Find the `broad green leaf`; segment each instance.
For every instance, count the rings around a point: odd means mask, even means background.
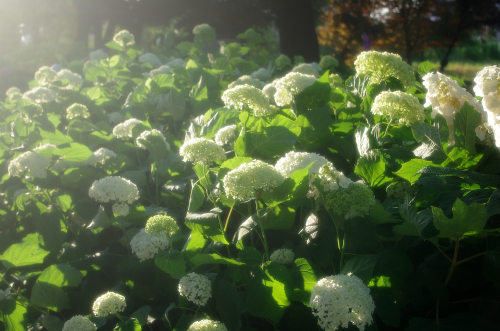
[[[413,159],[404,163],[399,170],[394,173],[398,176],[408,181],[413,185],[420,177],[422,175],[418,172],[422,169],[429,166],[433,166],[435,164],[431,161],[419,159]]]
[[[468,205],[458,198],[452,207],[453,217],[451,218],[446,217],[442,209],[436,207],[432,207],[432,210],[434,225],[439,231],[439,237],[458,239],[462,238],[463,236],[474,235],[480,233],[486,224],[488,216],[485,206],[483,204],[475,203]]]
[[[5,330],[20,331],[26,330],[27,321],[25,317],[27,310],[26,306],[19,302],[12,299],[7,300],[3,300],[0,304],[0,320],[3,324]]]
[[[204,236],[209,238],[216,242],[222,243],[226,245],[229,244],[226,239],[224,234],[221,229],[218,216],[220,209],[213,209],[208,213],[188,213],[186,216],[186,220],[185,225],[192,230],[200,233]]]
[[[385,209],[383,205],[378,201],[376,201],[374,205],[370,208],[369,217],[370,221],[376,224],[398,223],[400,221],[398,220],[393,218],[391,214],[387,211]]]
[[[172,251],[166,252],[168,251],[160,251],[155,257],[154,261],[156,266],[161,270],[170,275],[175,279],[179,279],[186,274],[186,268],[185,264],[184,257],[180,252]]]
[[[385,175],[385,169],[386,167],[384,159],[380,156],[375,159],[364,157],[359,158],[354,171],[355,173],[365,179],[371,187],[378,187],[383,185],[391,181],[391,178]]]
[[[309,302],[312,290],[317,281],[314,271],[307,259],[303,258],[297,258],[294,262],[295,267],[293,271],[293,290],[289,292],[288,297],[289,295],[290,300],[299,301],[307,305]]]
[[[315,83],[308,87],[303,90],[302,92],[295,96],[295,101],[298,111],[302,112],[325,105],[329,101],[331,89],[328,77],[329,73],[328,69]]]
[[[285,206],[278,206],[273,208],[266,213],[266,215],[262,220],[262,226],[266,229],[287,229],[291,228],[295,221],[295,209]]]
[[[481,114],[472,106],[465,102],[463,106],[460,110],[455,116],[454,120],[455,132],[454,131],[455,137],[456,145],[462,147],[466,148],[470,153],[475,153],[475,147],[476,135],[475,130],[481,123]]]
[[[141,331],[142,327],[139,321],[135,318],[132,318],[125,321],[123,321],[119,322],[117,326],[113,330],[120,331]]]
[[[55,264],[57,265],[52,265],[46,268],[39,277],[36,281],[42,282],[53,285],[59,287],[75,287],[79,285],[83,278],[83,274],[78,270],[71,266],[67,264]]]
[[[58,196],[57,196],[56,200],[63,212],[66,212],[73,208],[73,205],[71,196],[68,194],[62,194]]]
[[[248,217],[238,228],[234,235],[233,242],[236,243],[240,242],[241,240],[258,226],[257,220],[255,215],[251,215],[253,216]]]
[[[65,161],[70,162],[82,162],[87,160],[92,155],[92,151],[85,145],[78,143],[70,143],[69,147],[57,148],[54,154],[62,157]]]
[[[242,128],[240,133],[234,144],[234,151],[237,156],[240,157],[248,156],[249,154],[247,150],[248,141],[247,134],[245,128]]]
[[[202,250],[205,247],[207,240],[200,232],[192,230],[190,235],[187,241],[187,244],[184,250],[191,253],[195,253]]]
[[[394,233],[399,235],[414,236],[419,236],[425,239],[435,236],[436,232],[432,225],[433,218],[431,209],[426,209],[420,212],[417,212],[416,208],[412,206],[405,202],[399,208],[400,215],[403,220],[403,223],[395,226],[393,228]]]
[[[195,255],[194,255],[189,258],[191,263],[195,266],[198,266],[208,264],[225,264],[239,266],[243,266],[246,264],[245,263],[235,260],[236,259],[227,258],[215,253],[209,254],[205,254],[199,253]]]
[[[191,193],[189,201],[188,211],[191,212],[195,212],[200,208],[201,208],[204,202],[205,198],[205,192],[202,186],[197,183],[195,184],[192,180],[191,184],[192,190],[191,188]]]
[[[63,288],[50,284],[43,282],[37,281],[33,287],[31,292],[31,296],[30,300],[31,304],[36,306],[46,308],[58,312],[66,308],[69,308],[70,306],[69,298],[63,289]]]
[[[358,255],[351,258],[345,263],[341,270],[341,273],[344,274],[352,273],[361,279],[366,283],[372,278],[374,269],[378,259],[376,255],[369,254],[367,255]]]
[[[238,330],[241,326],[241,315],[244,311],[244,304],[242,294],[239,292],[234,284],[218,277],[213,285],[212,291],[215,301],[215,307],[221,318],[221,322],[230,330]]]
[[[434,64],[428,61],[424,61],[418,64],[418,66],[417,71],[420,76],[423,76],[428,73],[434,70],[437,66]]]
[[[0,257],[0,261],[2,261],[3,265],[8,269],[16,267],[21,267],[42,264],[46,256],[49,255],[49,251],[46,250],[40,247],[39,239],[37,233],[31,233],[24,237],[21,243],[11,244]]]

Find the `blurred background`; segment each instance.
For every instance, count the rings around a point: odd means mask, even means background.
[[[208,23],[216,29],[218,39],[230,41],[250,27],[264,31],[280,51],[291,57],[301,55],[307,61],[317,61],[320,55],[333,54],[347,69],[359,51],[370,49],[381,50],[399,53],[409,63],[429,60],[441,70],[469,81],[483,65],[500,62],[500,1],[494,0],[238,0],[0,0],[0,94],[12,85],[24,88],[39,66],[61,64],[71,67],[71,61],[85,59],[92,50],[102,48],[118,29],[127,29],[134,34],[139,44],[153,51],[161,45],[192,39],[191,28],[199,23]]]

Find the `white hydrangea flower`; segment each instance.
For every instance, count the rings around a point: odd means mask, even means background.
[[[34,76],[34,78],[38,83],[41,86],[47,86],[55,80],[57,74],[55,70],[50,67],[46,66],[41,66],[37,71]]]
[[[162,132],[156,129],[151,129],[153,130],[146,130],[141,133],[136,139],[135,142],[137,146],[143,149],[147,149],[146,145],[144,145],[143,141],[149,141],[155,143],[159,143],[164,144],[166,149],[170,151],[170,146]]]
[[[124,117],[122,113],[118,112],[112,112],[108,114],[107,115],[108,120],[111,124],[115,125],[119,123],[124,121]]]
[[[276,89],[274,96],[275,103],[279,106],[287,106],[292,104],[294,100],[294,97],[316,81],[316,77],[312,75],[309,75],[298,72],[291,72],[286,75],[280,79],[278,79],[274,85]]]
[[[15,158],[10,161],[8,167],[8,172],[10,176],[16,177],[20,177],[23,173],[28,172],[31,177],[36,178],[47,178],[47,170],[51,162],[45,157],[37,153],[31,151],[27,151],[19,155]]]
[[[467,102],[483,115],[483,110],[481,104],[465,89],[459,86],[456,81],[441,73],[437,72],[438,73],[428,73],[423,78],[423,84],[427,89],[425,107],[432,106],[432,111],[431,115],[433,118],[439,113],[446,119],[450,134],[449,140],[452,145],[454,141],[454,122],[455,114],[459,112],[464,103]]]
[[[127,30],[122,30],[120,31],[114,35],[113,40],[113,41],[117,43],[122,47],[131,46],[135,44],[135,39],[134,35]]]
[[[487,115],[487,122],[489,126],[493,131],[496,146],[500,148],[500,140],[496,138],[500,136],[500,132],[498,130],[500,122],[500,67],[496,66],[486,66],[475,75],[474,82],[475,82],[474,91],[476,95],[482,97],[482,106]],[[477,129],[475,134],[478,134]]]
[[[250,77],[261,81],[266,81],[270,79],[272,75],[272,73],[269,69],[265,68],[260,68],[251,73]]]
[[[258,89],[260,89],[264,86],[264,82],[258,79],[252,77],[248,75],[242,75],[236,80],[228,84],[228,89],[231,89],[237,86],[244,85],[249,85],[254,87]]]
[[[127,204],[123,202],[117,202],[112,205],[112,212],[118,216],[127,216],[129,213],[130,208],[129,208],[128,204]]]
[[[196,321],[192,323],[189,327],[187,331],[228,331],[227,327],[222,323],[221,322],[207,319],[203,319],[203,320]]]
[[[223,179],[223,184],[224,190],[228,196],[236,200],[243,201],[248,201],[254,198],[259,191],[269,191],[283,183],[285,179],[274,167],[260,160],[254,160],[248,163],[245,163],[227,173]]]
[[[309,174],[314,174],[318,173],[321,167],[329,162],[326,158],[316,153],[302,152],[291,151],[287,153],[276,162],[275,167],[284,177],[289,177],[295,171],[300,169],[304,169],[312,163],[309,169]]]
[[[56,91],[55,93],[52,89],[45,87],[36,87],[32,89],[27,91],[23,94],[23,98],[25,98],[37,103],[48,103],[56,100],[57,96]]]
[[[130,118],[123,122],[116,125],[113,129],[113,135],[114,135],[118,138],[128,138],[126,137],[132,138],[133,136],[133,130],[136,126],[141,124],[142,122],[139,120],[135,118]]]
[[[275,59],[274,64],[275,64],[277,69],[280,71],[286,68],[287,67],[292,65],[292,63],[291,59],[287,56],[283,54],[281,54]]]
[[[79,117],[84,118],[88,118],[90,115],[89,111],[86,105],[81,104],[77,103],[73,103],[73,104],[69,106],[66,110],[66,118],[69,120]]]
[[[303,74],[315,76],[317,79],[319,76],[319,72],[321,68],[318,64],[318,63],[313,62],[311,63],[302,63],[297,65],[291,69],[291,72],[298,72]]]
[[[293,263],[295,257],[294,253],[291,249],[287,249],[285,248],[283,249],[278,249],[273,252],[270,256],[270,260],[277,263],[284,264],[289,264]]]
[[[268,99],[259,88],[245,84],[236,86],[225,91],[222,96],[222,100],[226,107],[233,107],[239,110],[249,109],[253,110],[255,116],[267,116],[273,114],[277,109],[271,106]]]
[[[263,94],[267,97],[270,102],[274,102],[274,96],[276,92],[275,82],[278,80],[274,80],[274,81],[265,85],[262,90]]]
[[[22,94],[21,90],[17,87],[9,87],[5,93],[7,97],[10,101],[14,101],[19,99],[22,98]]]
[[[64,88],[67,89],[79,89],[83,84],[83,80],[82,76],[76,73],[75,73],[68,69],[62,69],[58,71],[57,76],[57,80],[61,81],[61,82],[65,83]]]
[[[130,204],[139,199],[139,191],[136,185],[131,181],[119,176],[108,176],[94,181],[89,189],[89,196],[93,199],[101,203],[116,202],[126,202]]]
[[[184,297],[189,301],[199,306],[204,306],[208,301],[212,295],[211,290],[211,282],[206,276],[192,272],[185,276],[180,279],[178,286],[178,290],[180,295]]]
[[[179,231],[179,227],[173,217],[163,214],[158,214],[160,215],[155,215],[148,218],[146,222],[145,229],[146,233],[157,236],[164,236],[171,237],[175,235]]]
[[[116,313],[121,312],[125,309],[126,305],[125,297],[117,293],[110,291],[100,296],[94,301],[92,309],[93,313],[96,317],[105,317],[111,314],[115,314]]]
[[[159,236],[147,233],[144,228],[142,229],[131,239],[130,244],[132,251],[139,259],[142,262],[153,258],[158,252],[167,248],[170,242],[169,236]]]
[[[80,315],[75,315],[64,323],[62,330],[63,331],[93,331],[97,330],[97,328],[95,324],[90,321],[87,317]]]
[[[217,145],[214,141],[204,138],[191,138],[193,139],[186,140],[180,148],[179,153],[183,158],[185,162],[201,163],[206,165],[210,165],[224,160],[226,159],[224,151],[221,146]]]
[[[155,67],[160,67],[162,64],[160,60],[155,54],[148,52],[146,53],[144,53],[139,56],[138,61],[142,63],[149,63],[152,67],[157,68]]]
[[[216,39],[216,34],[215,29],[214,29],[209,25],[205,23],[194,26],[194,27],[192,31],[194,35],[194,41],[206,44],[208,44],[212,42]]]
[[[323,71],[324,70],[330,69],[333,67],[337,67],[339,63],[337,59],[334,57],[330,55],[323,55],[320,60],[319,65]]]
[[[318,319],[318,324],[325,330],[336,330],[340,327],[347,328],[350,323],[363,331],[365,327],[373,322],[372,316],[375,306],[368,287],[355,275],[350,274],[346,275],[338,275],[330,276],[320,279],[315,285],[311,294],[310,303],[313,313]]]
[[[377,95],[373,103],[371,110],[373,114],[388,116],[393,121],[406,126],[410,126],[414,123],[423,122],[425,119],[424,107],[419,102],[418,98],[410,94],[399,91],[384,91]]]
[[[113,151],[109,149],[102,147],[93,152],[93,153],[86,162],[94,167],[98,165],[103,165],[109,160],[117,157],[117,154]]]
[[[358,55],[354,63],[355,69],[358,74],[366,74],[370,76],[370,83],[379,83],[390,77],[398,78],[405,87],[411,87],[415,82],[415,78],[413,70],[410,65],[403,61],[400,55],[386,52],[370,51],[364,51]]]
[[[223,146],[232,146],[235,141],[238,137],[236,129],[236,125],[228,125],[218,130],[215,136],[215,141],[218,145]]]
[[[350,186],[353,182],[340,171],[335,168],[332,163],[327,163],[321,167],[318,173],[318,178],[322,187],[325,192],[337,190],[340,188],[346,188]]]

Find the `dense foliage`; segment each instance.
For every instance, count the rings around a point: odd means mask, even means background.
[[[164,330],[304,330],[350,328],[370,330],[497,329],[500,282],[500,179],[499,68],[490,66],[477,76],[474,97],[460,82],[432,71],[430,63],[421,63],[416,74],[397,54],[365,52],[354,61],[356,74],[348,78],[335,74],[336,59],[326,56],[318,65],[271,54],[265,38],[252,29],[240,35],[240,42],[216,43],[215,31],[207,24],[195,27],[193,42],[159,46],[157,55],[136,48],[132,34],[121,30],[107,46],[109,50],[92,52],[77,74],[67,69],[40,67],[26,92],[11,87],[0,105],[1,202],[0,215],[0,320],[5,330]]]

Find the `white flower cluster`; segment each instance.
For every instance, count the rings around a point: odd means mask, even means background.
[[[64,323],[62,330],[63,331],[93,331],[97,330],[97,328],[95,324],[90,321],[87,317],[80,315],[75,315]]]
[[[236,200],[243,201],[248,201],[254,198],[259,191],[268,191],[282,184],[285,179],[274,167],[260,160],[254,160],[248,163],[245,163],[227,173],[223,179],[223,184],[224,190],[228,196]]]
[[[158,214],[160,215],[155,215],[148,218],[146,222],[145,229],[146,233],[157,236],[164,236],[171,237],[175,235],[179,231],[179,227],[173,217],[163,214]]]
[[[275,82],[274,86],[276,89],[274,96],[274,100],[277,106],[287,106],[292,104],[294,100],[294,97],[316,81],[316,77],[312,75],[309,75],[298,72],[291,72],[286,75]]]
[[[432,106],[432,111],[431,115],[433,118],[439,113],[444,117],[448,125],[450,137],[449,138],[451,145],[454,141],[454,122],[455,114],[459,112],[464,103],[467,102],[476,109],[479,113],[483,114],[483,110],[481,104],[465,89],[459,86],[456,81],[441,73],[437,72],[438,73],[428,73],[423,78],[423,84],[427,89],[425,107]],[[479,137],[483,136],[476,129],[476,134]]]
[[[336,190],[340,188],[346,188],[350,186],[353,182],[340,171],[335,168],[332,163],[328,163],[321,167],[318,173],[318,177],[322,188],[325,192]]]
[[[474,82],[475,82],[474,91],[476,95],[482,97],[482,106],[487,115],[487,122],[489,126],[494,132],[495,146],[500,147],[500,67],[496,66],[486,66],[475,75]]]
[[[237,138],[236,125],[228,125],[218,130],[215,136],[215,142],[220,146],[232,146],[235,141]]]
[[[87,161],[87,163],[95,167],[99,164],[103,165],[109,160],[117,157],[116,153],[109,149],[102,147],[104,148],[99,148],[98,150],[94,151]]]
[[[57,72],[53,69],[51,67],[45,66],[41,66],[36,72],[34,76],[34,79],[38,82],[39,86],[47,86],[51,84],[56,78]]]
[[[122,47],[131,46],[135,44],[135,38],[133,34],[126,30],[122,30],[120,31],[114,35],[113,40],[113,41],[117,43]]]
[[[31,177],[36,178],[47,178],[47,170],[50,164],[49,160],[45,157],[37,153],[31,151],[27,151],[19,155],[15,158],[10,161],[8,167],[8,172],[10,176],[20,177],[24,172],[28,172]]]
[[[275,167],[284,177],[289,177],[294,171],[305,168],[311,164],[309,171],[310,174],[314,174],[318,173],[321,167],[329,162],[326,158],[320,155],[315,153],[291,151],[287,153],[276,162]]]
[[[189,327],[187,331],[226,331],[228,330],[226,326],[222,323],[221,322],[207,319],[203,319],[203,320],[196,321],[192,323]]]
[[[224,151],[218,144],[211,140],[204,138],[191,138],[193,139],[186,140],[180,148],[179,153],[183,158],[184,162],[202,163],[200,164],[210,165],[222,161],[226,159]]]
[[[270,83],[266,84],[262,89],[263,94],[267,97],[270,102],[274,102],[274,96],[276,92],[276,90],[275,83],[279,80],[277,79]]]
[[[225,91],[222,96],[222,100],[226,107],[233,107],[239,110],[249,109],[253,110],[255,116],[265,116],[273,114],[276,110],[269,103],[268,99],[259,88],[245,84],[236,86]]]
[[[281,54],[275,59],[274,63],[277,69],[280,71],[292,65],[292,63],[291,59],[287,56],[283,54]]]
[[[215,41],[216,37],[216,33],[214,29],[209,25],[204,23],[205,24],[200,24],[195,26],[192,31],[194,35],[194,41],[197,42],[205,44],[209,44],[214,41]]]
[[[93,199],[101,203],[113,202],[113,212],[120,216],[124,216],[128,215],[128,206],[125,204],[130,204],[139,199],[139,192],[137,186],[129,180],[119,176],[109,176],[98,180],[94,181],[89,190],[89,196]]]
[[[356,72],[359,74],[366,74],[370,76],[370,83],[379,83],[390,77],[398,78],[405,87],[409,87],[413,85],[415,81],[415,78],[413,70],[410,65],[403,61],[400,55],[386,52],[370,51],[360,52],[354,63]]]
[[[139,56],[138,61],[141,63],[147,63],[151,65],[154,68],[160,67],[162,64],[160,60],[155,54],[147,52],[148,53],[144,53]]]
[[[338,66],[339,63],[337,59],[334,57],[330,55],[325,55],[320,58],[319,66],[324,70],[331,69]]]
[[[293,263],[294,259],[294,253],[291,249],[287,249],[283,248],[285,249],[278,249],[273,252],[270,256],[270,260],[277,263],[282,264],[289,264]]]
[[[170,238],[167,236],[158,236],[153,234],[147,233],[145,229],[141,229],[130,241],[130,245],[133,253],[138,257],[141,262],[153,258],[158,252],[167,248],[170,242]]]
[[[22,94],[21,90],[17,87],[9,87],[5,93],[7,97],[10,101],[14,101],[19,99],[22,98]]]
[[[125,309],[126,305],[125,297],[117,293],[109,291],[104,294],[100,296],[94,301],[92,309],[93,313],[96,317],[105,317],[111,314],[115,314],[116,313],[121,312]]]
[[[371,110],[373,114],[388,116],[391,120],[403,125],[410,126],[414,123],[423,122],[425,119],[424,107],[419,102],[418,98],[410,94],[399,91],[384,91],[377,95],[373,103]]]
[[[156,129],[151,129],[153,130],[146,130],[141,133],[136,139],[135,141],[137,146],[143,149],[147,149],[147,146],[143,143],[147,141],[152,143],[153,144],[160,143],[158,144],[163,144],[167,150],[170,150],[170,146],[166,140],[166,139],[162,132]]]
[[[320,279],[315,285],[311,294],[310,303],[313,313],[318,319],[318,324],[325,330],[336,330],[340,327],[347,328],[350,323],[363,331],[365,327],[373,322],[372,316],[375,306],[368,287],[359,278],[351,274],[346,275],[338,275],[330,276]]]
[[[199,306],[204,306],[212,295],[211,290],[211,282],[206,276],[192,272],[185,276],[180,279],[178,286],[178,290],[180,295],[184,297],[189,301]]]
[[[77,103],[73,103],[73,104],[69,106],[66,110],[66,118],[69,120],[79,117],[84,118],[88,118],[90,115],[89,111],[86,105],[81,104]]]
[[[291,69],[291,72],[296,72],[308,75],[316,76],[314,77],[318,78],[319,76],[319,72],[321,68],[317,63],[313,62],[314,63],[302,63],[295,66]]]
[[[68,69],[62,69],[58,71],[57,76],[57,80],[62,82],[64,85],[64,89],[79,89],[83,84],[83,78],[78,74],[73,72]]]
[[[239,77],[239,78],[232,82],[228,84],[228,89],[231,89],[237,86],[243,85],[247,85],[252,86],[258,89],[260,89],[264,86],[264,82],[263,82],[259,79],[253,77],[249,75],[243,75]]]
[[[132,138],[133,136],[133,131],[136,126],[141,124],[142,122],[139,120],[135,118],[130,118],[123,122],[118,124],[114,127],[112,131],[114,135],[118,138],[128,138],[126,137]]]
[[[23,98],[29,99],[30,100],[36,103],[48,103],[56,100],[57,96],[57,95],[52,89],[45,87],[36,87],[32,89],[27,91],[23,94]]]

